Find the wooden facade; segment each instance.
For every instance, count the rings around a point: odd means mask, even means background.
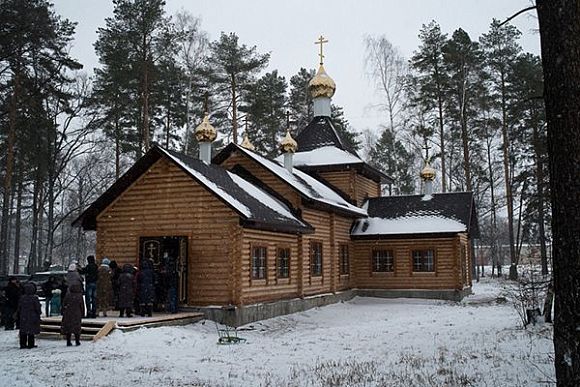
[[[354,255],[353,268],[356,288],[368,289],[438,289],[461,290],[471,286],[471,274],[469,269],[471,265],[470,248],[466,234],[462,233],[447,237],[363,240],[354,240],[353,245]],[[414,271],[413,262],[413,251],[423,251],[430,250],[434,252],[434,270],[428,272]],[[393,269],[388,271],[380,271],[373,268],[373,254],[377,251],[386,251],[391,252],[393,259]]]
[[[97,258],[109,257],[121,264],[138,265],[144,238],[180,237],[186,244],[186,251],[182,257],[187,279],[181,303],[192,306],[229,305],[240,306],[337,292],[352,289],[401,289],[462,290],[471,284],[471,262],[469,240],[466,232],[444,237],[368,240],[351,238],[351,229],[356,216],[321,208],[304,199],[296,189],[256,161],[238,152],[233,152],[219,164],[226,169],[250,175],[254,183],[279,197],[312,228],[312,232],[283,232],[249,227],[242,222],[239,213],[168,158],[162,157],[153,163],[96,215]],[[320,173],[323,178],[346,193],[360,206],[366,198],[380,196],[380,185],[350,169],[340,173],[336,172]],[[435,255],[435,269],[431,272],[413,272],[412,250],[431,249]],[[373,270],[373,251],[378,249],[392,251],[394,259],[393,271],[377,272]],[[258,279],[254,276],[252,255],[256,247],[264,254],[264,272]],[[287,275],[281,275],[279,269],[280,256],[282,252],[289,262]]]

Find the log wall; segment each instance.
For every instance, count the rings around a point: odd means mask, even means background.
[[[461,271],[460,262],[460,236],[450,237],[450,238],[416,239],[370,240],[357,240],[353,242],[354,257],[353,262],[353,270],[355,286],[359,288],[378,289],[463,289],[460,276]],[[412,250],[425,250],[433,249],[435,253],[435,272],[413,272]],[[392,250],[394,257],[394,272],[372,272],[372,253],[374,249],[385,250]]]
[[[377,197],[381,196],[380,184],[359,174],[353,169],[348,170],[340,171],[322,171],[318,172],[320,176],[331,184],[345,193],[352,200],[356,200],[356,205],[361,206],[367,197]]]
[[[231,304],[235,295],[230,286],[232,278],[232,266],[241,235],[238,215],[174,164],[162,158],[157,162],[97,217],[97,258],[107,256],[116,260],[121,265],[125,263],[137,264],[139,251],[139,238],[143,236],[186,236],[188,240],[188,304],[195,305]]]

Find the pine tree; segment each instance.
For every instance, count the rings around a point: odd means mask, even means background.
[[[454,123],[454,127],[458,129],[463,155],[462,162],[458,163],[462,166],[466,191],[473,191],[472,164],[470,154],[473,150],[474,144],[469,141],[473,137],[471,128],[473,120],[477,113],[474,103],[475,99],[486,91],[481,78],[482,54],[477,42],[473,42],[464,30],[457,29],[443,47],[443,62],[447,80],[448,93],[446,98],[447,102],[447,118]]]
[[[248,92],[248,105],[239,109],[249,115],[246,119],[249,123],[248,132],[248,136],[258,152],[271,157],[278,153],[278,145],[280,136],[283,135],[286,129],[286,92],[287,86],[285,78],[279,75],[275,69],[272,73],[267,73],[258,80],[255,84],[251,86]]]
[[[400,141],[395,139],[394,132],[389,128],[385,128],[375,145],[369,152],[369,163],[381,170],[394,179],[395,183],[393,189],[393,194],[397,195],[414,193],[415,187],[415,178],[413,173],[414,159],[413,154],[408,152],[405,147]]]
[[[521,34],[514,26],[507,24],[503,25],[497,20],[492,21],[489,32],[481,37],[480,42],[485,54],[486,66],[491,77],[492,86],[491,91],[495,103],[501,115],[501,129],[503,145],[502,145],[504,169],[504,179],[506,195],[510,252],[510,279],[516,279],[518,259],[515,248],[514,221],[512,174],[510,166],[510,136],[508,110],[510,100],[509,85],[508,81],[512,66],[522,49],[517,41]]]
[[[259,54],[255,46],[249,47],[244,44],[240,44],[238,36],[234,33],[227,34],[222,32],[220,38],[210,44],[210,53],[207,59],[205,73],[212,88],[212,94],[221,98],[216,110],[221,110],[229,116],[231,124],[231,132],[221,127],[222,132],[236,144],[238,141],[238,112],[239,106],[245,102],[248,91],[255,80],[255,76],[268,64],[270,54]]]
[[[313,117],[313,104],[311,95],[308,88],[309,81],[315,76],[315,70],[313,69],[308,70],[302,67],[297,74],[293,75],[290,79],[290,90],[288,104],[291,118],[295,126],[299,130],[307,126]]]
[[[56,128],[56,123],[50,119],[45,107],[48,101],[61,107],[65,106],[69,97],[58,89],[60,85],[70,81],[66,75],[67,71],[79,69],[81,65],[69,56],[67,48],[71,41],[74,33],[74,24],[67,20],[61,18],[53,12],[51,3],[43,0],[5,0],[0,8],[0,65],[3,69],[0,87],[2,91],[2,114],[7,116],[3,129],[6,140],[3,145],[4,165],[2,215],[0,226],[0,274],[6,274],[8,266],[8,235],[10,204],[16,163],[24,159],[23,152],[32,148],[26,143],[16,144],[23,135],[46,139],[49,151],[46,155],[54,160],[58,156],[52,153]],[[34,158],[37,163],[46,163],[47,159]]]
[[[157,128],[162,127],[160,122],[153,122],[152,118],[159,109],[160,99],[156,101],[152,100],[152,93],[160,87],[160,75],[165,74],[160,68],[162,61],[167,61],[175,54],[177,37],[169,18],[164,15],[165,0],[114,0],[114,16],[105,20],[106,26],[98,30],[99,37],[94,46],[102,67],[97,73],[96,91],[103,93],[96,98],[114,110],[107,117],[108,126],[114,127],[116,144],[128,139],[137,158],[148,149]],[[124,136],[119,133],[118,111],[122,106],[121,101],[128,101],[128,110],[125,106],[124,115],[131,116],[129,134]]]
[[[421,45],[411,58],[410,64],[415,73],[411,76],[417,79],[413,83],[416,87],[416,91],[414,103],[423,107],[425,111],[433,111],[436,117],[436,124],[439,141],[441,164],[441,171],[442,191],[446,193],[448,175],[446,161],[446,156],[447,150],[445,144],[445,98],[447,90],[447,79],[443,62],[443,48],[447,40],[447,36],[441,32],[440,27],[434,20],[427,25],[423,25],[419,35],[421,41]]]
[[[361,147],[361,143],[358,138],[359,134],[352,129],[347,119],[345,118],[343,108],[335,105],[331,105],[331,118],[334,125],[338,133],[342,140],[346,142],[346,147],[351,150],[357,152]]]

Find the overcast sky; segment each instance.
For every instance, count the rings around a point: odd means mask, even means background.
[[[487,31],[493,17],[503,20],[517,11],[530,5],[530,0],[309,0],[228,0],[167,0],[166,11],[171,15],[183,8],[202,19],[202,27],[213,41],[222,32],[235,32],[244,44],[257,46],[258,52],[270,52],[271,58],[267,71],[278,69],[279,73],[288,79],[302,67],[316,69],[318,62],[316,40],[321,33],[330,41],[325,46],[325,67],[328,73],[336,82],[337,88],[333,101],[344,108],[346,117],[358,132],[368,128],[375,129],[385,120],[384,114],[371,107],[377,102],[377,95],[364,73],[364,48],[363,39],[365,35],[384,35],[408,58],[418,46],[419,42],[417,35],[422,25],[434,19],[441,25],[442,30],[450,35],[456,29],[460,27],[467,31],[474,40]],[[98,27],[104,26],[104,19],[112,15],[113,6],[111,0],[55,0],[55,10],[61,15],[78,23],[72,55],[81,61],[88,72],[99,65],[93,45],[97,37],[96,32]],[[539,54],[539,36],[537,32],[537,20],[533,11],[516,18],[513,22],[522,32],[521,44],[526,51]]]

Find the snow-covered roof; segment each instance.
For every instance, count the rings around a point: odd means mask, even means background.
[[[423,195],[388,196],[368,199],[363,206],[368,212],[369,217],[365,219],[358,219],[351,232],[352,237],[364,237],[417,234],[442,234],[467,232],[476,236],[478,232],[476,215],[473,203],[473,194],[469,192],[452,192],[454,193],[433,194],[427,198]]]
[[[429,215],[425,216],[409,216],[392,219],[387,219],[375,217],[371,217],[358,221],[352,231],[351,235],[383,235],[406,234],[441,233],[457,233],[467,231],[467,226],[456,220],[441,216]]]
[[[156,146],[151,149],[82,213],[72,224],[80,223],[85,230],[96,230],[96,220],[98,215],[111,203],[128,188],[160,158],[165,157],[173,162],[220,200],[240,215],[243,226],[275,231],[295,233],[312,232],[312,227],[296,215],[282,202],[259,187],[237,175],[217,165],[211,165],[183,154]]]
[[[236,149],[243,153],[264,167],[297,190],[300,194],[311,200],[329,205],[335,208],[360,216],[367,216],[366,210],[355,206],[343,199],[339,194],[329,187],[311,176],[295,168],[292,173],[282,166],[279,162],[268,159],[258,154],[247,149],[234,144],[230,145],[235,145]]]
[[[363,160],[351,153],[333,146],[327,146],[308,151],[302,152],[295,152],[293,162],[295,167],[308,166],[344,165],[347,164],[362,164]],[[276,161],[283,162],[283,155],[276,158]]]
[[[164,153],[209,190],[246,218],[252,220],[270,221],[290,222],[306,228],[311,227],[291,213],[287,206],[263,190],[237,175],[218,166],[206,164],[199,160],[191,158],[185,155],[159,148]],[[267,211],[265,207],[272,211]]]

